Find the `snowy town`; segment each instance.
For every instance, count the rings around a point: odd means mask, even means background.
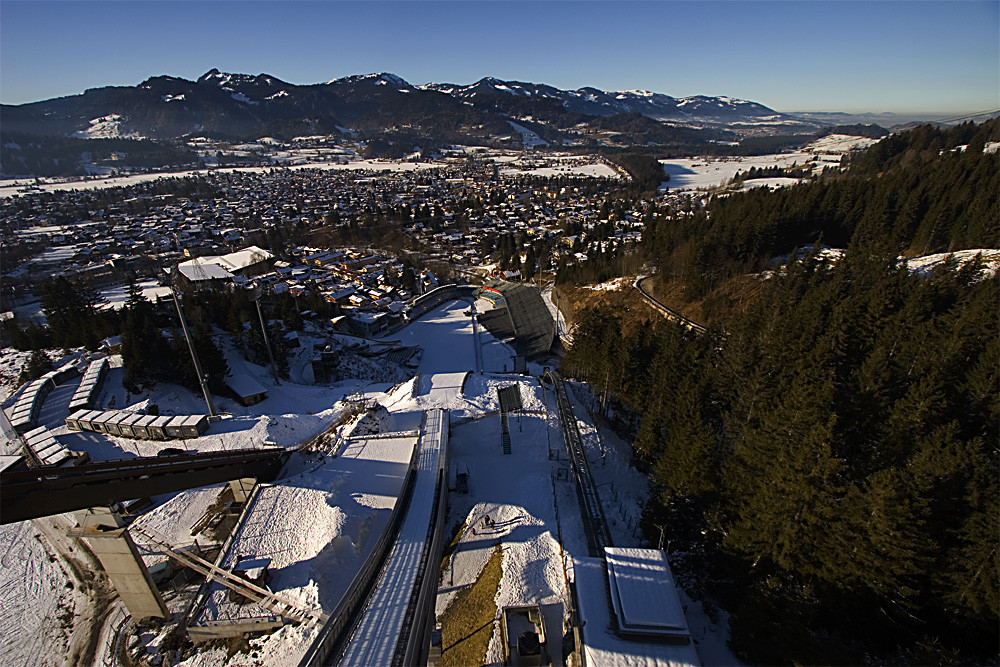
[[[3,289],[15,315],[31,319],[35,314],[30,288],[54,273],[99,288],[121,286],[131,279],[154,297],[165,292],[155,288],[175,281],[195,289],[210,286],[256,289],[268,295],[318,296],[346,318],[345,327],[362,334],[370,333],[372,313],[392,323],[407,300],[436,285],[435,268],[443,277],[520,279],[554,271],[560,263],[586,262],[589,250],[625,252],[638,242],[643,220],[654,213],[654,205],[638,201],[628,210],[600,191],[605,177],[566,177],[567,186],[498,174],[494,162],[458,166],[444,162],[419,172],[360,170],[347,173],[308,169],[195,174],[176,183],[172,177],[115,190],[67,190],[21,193],[2,202],[6,242],[42,251],[4,276]],[[663,211],[700,205],[698,196],[671,194],[663,197]],[[380,224],[394,233],[365,243],[354,231]],[[170,188],[196,193],[192,196],[148,193]],[[416,276],[413,267],[426,267]]]
[[[583,263],[605,251],[624,253],[639,240],[643,217],[699,207],[703,196],[692,192],[628,204],[599,193],[620,176],[611,168],[559,179],[500,172],[503,163],[463,160],[422,169],[330,171],[317,168],[211,172],[134,184],[119,190],[73,188],[22,192],[3,200],[4,235],[40,252],[3,278],[7,332],[47,325],[43,283],[61,279],[94,295],[102,311],[146,309],[177,345],[187,336],[191,304],[243,299],[255,307],[231,337],[215,323],[209,336],[228,371],[217,385],[162,382],[134,385],[130,332],[113,332],[88,349],[66,349],[37,380],[8,387],[3,529],[21,551],[4,559],[4,602],[4,623],[31,624],[30,634],[2,633],[7,655],[24,658],[57,647],[67,661],[118,664],[467,664],[483,660],[513,664],[699,664],[732,660],[709,616],[675,589],[667,561],[638,528],[648,483],[630,464],[629,446],[591,417],[595,406],[586,386],[558,376],[558,352],[570,337],[553,298],[551,277],[557,266]],[[405,243],[351,245],[357,221],[393,229]],[[470,612],[469,593],[484,587],[496,602]],[[16,352],[4,356],[7,374],[31,360]],[[246,354],[254,335],[263,338],[267,355]],[[470,613],[492,622],[465,630]]]
[[[753,158],[664,160],[664,185],[655,196],[630,197],[620,170],[597,157],[479,154],[425,162],[352,160],[283,166],[216,169],[165,175],[8,185],[1,203],[3,240],[18,265],[3,276],[3,483],[0,641],[11,664],[32,664],[40,654],[55,663],[134,665],[466,665],[739,665],[727,644],[727,615],[713,604],[692,599],[674,580],[663,530],[642,519],[653,490],[630,445],[608,422],[607,395],[560,373],[563,353],[573,344],[574,316],[561,301],[557,277],[575,272],[593,293],[635,288],[650,309],[698,334],[707,330],[646,294],[637,246],[656,224],[702,214],[710,199],[751,185],[781,189],[840,166],[841,156],[867,143],[856,137],[826,138],[799,152]],[[1000,250],[910,257],[910,272],[929,272],[949,261],[1000,263]],[[837,262],[843,251],[826,248],[822,256]],[[775,169],[797,169],[795,176],[770,176]]]

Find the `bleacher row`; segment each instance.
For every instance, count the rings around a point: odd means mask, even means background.
[[[81,383],[74,394],[69,404],[69,409],[72,413],[78,410],[91,408],[95,397],[98,393],[108,368],[108,359],[104,357],[91,362],[84,373]]]
[[[510,311],[505,307],[498,307],[483,313],[478,316],[478,320],[493,336],[499,340],[512,342],[515,337],[515,331],[513,322],[511,318]]]
[[[466,299],[475,299],[479,290],[479,286],[469,285],[446,285],[435,289],[413,300],[406,312],[406,321],[412,321],[417,319],[439,305],[448,301]]]
[[[550,350],[554,340],[556,331],[555,323],[537,288],[519,284],[506,284],[501,290],[506,300],[515,329],[516,347],[518,353],[530,359],[545,355]]]
[[[548,353],[554,341],[556,330],[555,323],[550,312],[545,304],[537,287],[514,283],[502,282],[483,287],[480,296],[494,302],[494,308],[479,315],[479,322],[485,327],[498,339],[507,341],[513,338],[513,344],[518,354],[530,359],[541,357]]]
[[[60,383],[78,372],[74,366],[68,366],[63,368],[50,371],[26,385],[10,413],[9,418],[12,427],[19,433],[23,434],[35,427],[45,399],[50,392]]]
[[[74,454],[63,445],[57,441],[45,427],[38,427],[24,434],[23,439],[40,465],[59,465],[71,460],[75,464],[83,461],[74,459]]]

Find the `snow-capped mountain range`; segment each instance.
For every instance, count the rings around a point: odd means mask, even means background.
[[[355,75],[311,85],[293,85],[272,76],[225,73],[213,68],[195,81],[169,76],[155,76],[133,87],[101,87],[70,96],[21,105],[2,105],[2,130],[49,136],[176,138],[195,134],[223,138],[289,137],[304,134],[335,134],[344,128],[371,135],[414,136],[437,142],[490,141],[512,134],[510,121],[527,128],[550,142],[580,141],[579,135],[592,131],[636,133],[636,115],[645,116],[636,143],[663,143],[732,138],[746,132],[761,134],[816,130],[818,123],[786,115],[754,102],[723,97],[699,96],[680,98],[648,91],[604,91],[594,88],[563,90],[547,85],[485,78],[471,85],[439,84],[413,85],[391,73]],[[621,124],[629,125],[629,132],[621,132]]]
[[[587,86],[577,90],[560,90],[549,85],[500,80],[488,77],[468,86],[448,84],[428,84],[420,88],[439,91],[471,102],[501,94],[533,99],[556,99],[567,111],[584,114],[600,116],[637,112],[656,120],[680,122],[746,122],[777,121],[787,117],[758,103],[726,97],[697,96],[680,98],[645,90],[613,91],[608,92]]]

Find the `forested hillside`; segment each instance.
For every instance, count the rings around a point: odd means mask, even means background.
[[[983,153],[982,143],[997,133],[996,123],[944,132],[921,127],[857,159],[846,176],[776,192],[754,192],[713,201],[706,218],[657,226],[651,239],[669,271],[670,257],[688,245],[687,274],[694,292],[707,287],[697,279],[699,269],[718,278],[766,266],[768,257],[816,240],[849,245],[845,257],[834,264],[821,259],[817,247],[764,278],[753,304],[699,338],[652,314],[647,327],[623,322],[627,314],[607,308],[582,312],[564,370],[612,396],[618,425],[633,432],[637,456],[658,489],[646,512],[647,527],[663,526],[679,576],[697,597],[708,595],[731,613],[732,647],[751,663],[880,664],[997,663],[1000,593],[997,527],[1000,516],[1000,417],[998,312],[1000,281],[976,264],[942,267],[928,276],[913,275],[896,259],[900,253],[997,246],[998,155]],[[965,152],[950,150],[964,136]]]
[[[773,190],[762,188],[714,197],[707,212],[681,219],[658,219],[643,232],[646,250],[662,264],[665,273],[684,277],[691,298],[698,298],[730,277],[766,268],[772,257],[786,255],[797,247],[807,247],[818,241],[841,249],[852,244],[885,244],[900,254],[918,255],[972,248],[997,247],[1000,242],[1000,152],[983,152],[985,142],[1000,141],[1000,119],[977,126],[967,123],[946,131],[927,126],[885,139],[850,161],[850,169],[844,174],[831,175],[814,183]]]

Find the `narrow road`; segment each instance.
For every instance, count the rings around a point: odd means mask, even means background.
[[[554,288],[551,286],[541,292],[543,299],[550,312],[557,327],[557,333],[564,346],[569,346],[572,342],[572,336],[566,327],[566,323],[559,310],[557,305],[553,300],[553,294],[557,300],[559,295],[554,292]]]
[[[662,313],[666,318],[679,323],[691,330],[699,334],[703,334],[707,331],[706,327],[697,323],[678,312],[666,306],[653,297],[644,287],[644,282],[650,278],[650,276],[644,276],[636,279],[634,286],[652,307]]]

